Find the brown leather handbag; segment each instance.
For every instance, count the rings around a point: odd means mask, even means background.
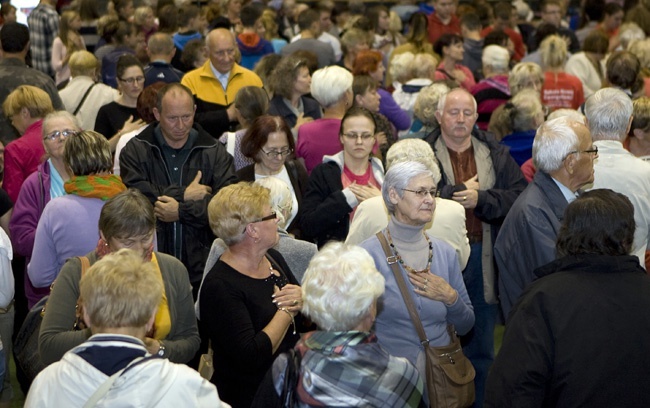
[[[430,346],[420,319],[408,290],[402,273],[383,233],[378,231],[377,236],[381,244],[395,278],[419,337],[421,343],[425,350],[426,362],[426,386],[430,406],[438,408],[462,408],[471,406],[475,399],[475,390],[474,386],[475,370],[471,363],[463,353],[459,340],[452,325],[446,326],[452,342],[448,345],[436,347]]]

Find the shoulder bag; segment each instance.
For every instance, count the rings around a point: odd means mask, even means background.
[[[474,381],[475,371],[471,363],[463,353],[461,345],[452,325],[446,326],[452,342],[448,345],[436,347],[430,346],[416,308],[407,288],[406,283],[397,263],[397,259],[392,252],[383,233],[378,231],[377,236],[381,244],[389,264],[393,272],[403,298],[419,337],[421,345],[424,347],[426,360],[426,387],[430,406],[437,408],[459,408],[468,407],[473,404],[475,397]]]

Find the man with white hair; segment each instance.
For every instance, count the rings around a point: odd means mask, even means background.
[[[442,176],[439,186],[440,197],[455,200],[466,209],[466,226],[471,249],[470,257],[463,276],[476,318],[475,326],[463,340],[463,350],[476,369],[476,406],[482,406],[484,382],[494,357],[494,329],[498,312],[495,290],[495,275],[492,256],[492,246],[500,225],[518,196],[527,184],[518,166],[506,148],[498,143],[491,134],[473,128],[477,118],[477,105],[472,95],[461,87],[451,91],[440,99],[436,114],[440,127],[425,139],[432,147],[440,165]]]
[[[515,202],[504,221],[494,246],[494,252],[499,272],[499,298],[504,317],[508,317],[510,311],[522,292],[536,277],[532,271],[552,261],[556,258],[556,239],[565,210],[569,203],[576,199],[576,192],[587,183],[594,182],[594,160],[599,152],[592,144],[590,133],[584,122],[578,122],[567,117],[561,117],[544,123],[537,131],[533,144],[533,160],[537,170],[533,180]]]
[[[613,88],[605,88],[598,91],[585,102],[585,112],[589,128],[595,145],[598,149],[599,157],[594,166],[595,173],[593,185],[589,189],[607,188],[626,195],[632,203],[635,211],[634,216],[636,226],[632,254],[638,256],[641,265],[645,267],[645,252],[650,242],[650,164],[636,157],[624,148],[623,144],[628,134],[632,120],[633,105],[629,96],[621,90]]]
[[[426,225],[425,229],[427,233],[450,244],[456,251],[461,270],[465,268],[470,254],[470,249],[465,226],[465,211],[461,205],[451,200],[436,197],[435,211],[432,221]],[[349,232],[345,242],[351,245],[357,245],[381,231],[388,226],[389,214],[381,195],[365,200],[358,206],[351,223]],[[436,184],[440,181],[440,171],[431,147],[421,139],[406,139],[396,142],[388,151],[386,157],[386,170],[395,164],[407,161],[416,161],[422,163],[433,173],[433,177]],[[385,217],[378,216],[385,212]]]

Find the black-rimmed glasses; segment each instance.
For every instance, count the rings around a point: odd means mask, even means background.
[[[272,211],[270,215],[266,216],[256,220],[249,222],[249,224],[253,223],[257,223],[269,220],[273,220],[277,219],[277,213],[274,211]],[[242,233],[245,233],[246,229],[246,227],[245,227]]]
[[[278,155],[282,157],[285,157],[289,155],[294,151],[288,147],[287,149],[277,150],[264,151],[263,149],[261,150],[267,157],[272,158],[277,157]]]
[[[565,159],[571,155],[574,154],[586,153],[591,154],[594,156],[597,156],[598,154],[598,148],[595,144],[591,149],[583,150],[575,150],[568,153],[565,157]]]

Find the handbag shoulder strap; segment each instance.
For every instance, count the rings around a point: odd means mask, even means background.
[[[426,336],[421,320],[418,315],[412,298],[409,293],[404,279],[398,265],[398,261],[390,249],[389,245],[384,235],[380,230],[376,235],[380,242],[383,250],[386,256],[386,260],[391,268],[411,318],[418,333],[419,338],[422,345],[426,346],[429,341]]]
[[[90,262],[87,256],[81,256],[77,258],[80,260],[81,264],[81,276],[82,278],[84,274],[90,267]]]
[[[75,115],[76,116],[83,105],[83,104],[91,91],[96,84],[97,83],[93,83],[87,90],[83,96],[81,100],[75,109],[73,113],[73,115]]]

